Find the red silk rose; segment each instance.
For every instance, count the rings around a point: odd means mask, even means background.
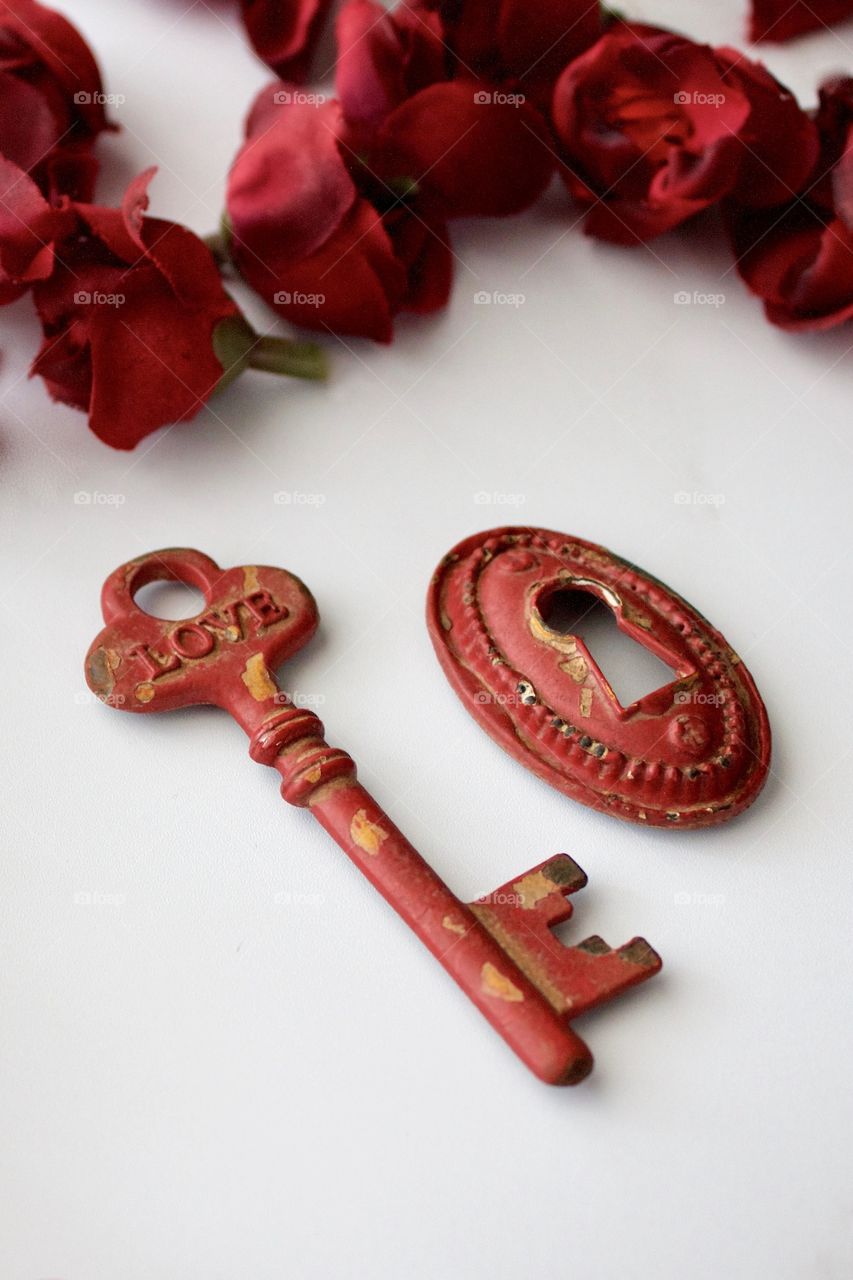
[[[24,174],[9,197],[16,240],[7,238],[8,226],[0,221],[0,261],[30,283],[45,338],[31,370],[43,378],[53,398],[88,413],[93,432],[115,448],[130,449],[158,426],[192,419],[213,393],[249,365],[308,376],[322,376],[317,350],[254,335],[223,288],[213,256],[201,240],[183,226],[144,215],[152,169],[132,181],[120,209],[66,201],[59,207],[50,206]]]
[[[259,57],[280,76],[295,81],[301,81],[307,73],[312,55],[331,5],[331,0],[240,0],[243,20],[251,42]]]
[[[739,272],[751,290],[762,298],[769,321],[788,330],[824,330],[853,318],[853,79],[840,79],[823,86],[817,119],[823,144],[816,183],[800,198],[781,208],[757,211],[735,206],[730,210],[730,227]]]
[[[652,28],[620,24],[567,68],[556,84],[552,118],[566,163],[565,179],[574,198],[591,206],[586,223],[588,233],[623,244],[647,239],[672,228],[734,191],[744,204],[764,205],[799,191],[813,168],[818,149],[814,127],[788,92],[762,66],[744,60],[730,50],[713,50],[676,34]]]
[[[393,315],[403,306],[406,290],[406,268],[397,258],[391,238],[377,209],[358,191],[340,147],[341,113],[337,102],[314,104],[298,100],[287,90],[275,85],[260,94],[247,123],[247,142],[235,160],[228,180],[227,211],[232,230],[231,255],[241,274],[268,303],[300,325],[389,341]]]
[[[754,41],[764,40],[781,42],[809,31],[830,26],[853,16],[853,0],[752,0],[752,10],[750,24],[750,39]]]
[[[349,0],[339,15],[337,81],[343,113],[343,139],[364,171],[392,191],[416,191],[425,204],[447,218],[466,216],[501,216],[525,209],[540,195],[553,171],[553,161],[545,121],[520,92],[501,90],[467,72],[451,80],[445,75],[446,46],[441,23],[423,4],[413,0],[388,13],[372,0]]]
[[[366,166],[386,184],[393,186],[412,186],[447,218],[475,216],[505,216],[523,211],[541,195],[552,174],[554,163],[545,122],[536,110],[516,95],[489,90],[484,83],[461,79],[432,85],[408,98],[386,117],[366,151]]]
[[[120,210],[80,203],[58,214],[63,224],[57,247],[58,261],[50,278],[34,285],[34,297],[45,339],[33,366],[54,398],[88,412],[91,429],[108,444],[127,450],[160,425],[191,419],[214,391],[224,372],[214,352],[214,330],[223,319],[240,315],[236,306],[224,291],[210,252],[190,231],[175,224],[142,216],[148,203],[146,189],[153,170],[132,181]]]
[[[33,0],[0,0],[0,154],[30,174],[47,197],[55,198],[64,193],[83,200],[91,197],[96,169],[91,147],[98,134],[109,127],[103,105],[105,97],[97,65],[85,41],[65,18]]]

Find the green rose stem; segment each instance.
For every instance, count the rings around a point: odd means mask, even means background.
[[[223,213],[218,230],[202,238],[217,264],[221,268],[227,267],[231,265],[230,251],[232,235],[232,229],[227,214]]]
[[[204,243],[211,253],[217,265],[220,269],[230,264],[230,258],[227,241],[224,236],[219,233],[214,233],[203,238]]]
[[[213,350],[223,369],[223,374],[216,391],[220,391],[249,367],[281,375],[317,380],[325,379],[328,372],[326,352],[319,344],[257,334],[242,316],[228,317],[219,323],[213,333]]]
[[[317,380],[325,379],[328,371],[325,349],[316,343],[290,340],[268,336],[259,339],[248,354],[248,364],[251,368],[274,373]]]

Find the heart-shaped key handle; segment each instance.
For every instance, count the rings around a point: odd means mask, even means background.
[[[145,555],[120,567],[107,579],[102,592],[102,608],[107,624],[90,648],[86,666],[88,684],[100,698],[121,709],[139,712],[166,710],[199,703],[217,704],[244,720],[244,713],[279,693],[269,674],[310,639],[318,625],[318,612],[311,593],[297,577],[283,570],[266,566],[245,566],[223,571],[212,559],[193,549],[170,548]],[[134,597],[146,584],[166,580],[179,581],[199,589],[205,597],[205,607],[197,616],[173,622],[153,616],[139,608]]]
[[[280,772],[284,799],[309,810],[435,956],[515,1052],[541,1079],[554,1084],[576,1084],[592,1069],[591,1053],[569,1024],[573,1018],[654,975],[661,960],[641,937],[613,949],[595,935],[567,948],[553,934],[552,927],[572,915],[568,897],[586,884],[584,872],[566,854],[557,854],[473,904],[459,901],[357,779],[353,758],[325,741],[323,724],[311,710],[296,705],[278,685],[273,671],[311,637],[319,619],[311,593],[293,574],[263,565],[222,570],[208,557],[194,550],[171,549],[143,556],[120,567],[107,580],[101,598],[106,625],[89,650],[85,666],[89,685],[104,701],[120,709],[147,712],[211,702],[231,712],[249,736],[251,758]],[[144,585],[165,578],[201,588],[206,606],[195,618],[171,622],[144,613],[133,598]]]

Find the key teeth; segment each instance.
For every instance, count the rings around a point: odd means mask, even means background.
[[[501,886],[493,892],[477,900],[472,906],[509,905],[523,912],[535,912],[551,923],[558,923],[571,916],[572,908],[565,898],[584,887],[588,881],[587,875],[569,855],[561,852],[539,864],[523,875]]]
[[[662,966],[661,958],[644,938],[636,937],[615,950],[599,935],[592,935],[576,944],[572,949],[596,956],[614,954],[628,964],[657,972]]]
[[[628,963],[647,969],[652,973],[657,972],[662,968],[662,959],[644,938],[636,937],[618,949],[617,954]]]
[[[573,949],[581,951],[593,955],[600,955],[612,953],[612,948],[598,935],[592,935],[577,944]]]
[[[565,946],[553,935],[552,927],[570,918],[573,908],[567,897],[588,883],[585,873],[568,855],[559,854],[472,904],[470,908],[511,959],[557,1011],[571,1018],[611,999],[652,976],[663,966],[659,957],[644,938],[636,937],[615,950],[599,935],[591,935],[576,944]]]

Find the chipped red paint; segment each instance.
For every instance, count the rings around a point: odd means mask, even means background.
[[[345,752],[327,745],[321,720],[280,691],[271,671],[311,637],[319,621],[313,598],[297,577],[276,568],[252,566],[224,571],[198,551],[173,549],[146,555],[119,568],[106,582],[101,600],[106,625],[89,650],[85,670],[90,688],[109,705],[142,713],[208,702],[232,713],[250,737],[250,757],[279,770],[286,801],[307,807],[439,961],[515,1052],[544,1082],[571,1085],[586,1077],[593,1063],[588,1048],[569,1026],[570,1019],[653,975],[661,960],[642,938],[613,951],[597,937],[567,948],[555,939],[550,927],[572,914],[566,896],[583,886],[587,877],[567,855],[558,855],[472,905],[458,900],[357,780],[355,763]],[[205,608],[197,617],[174,623],[143,613],[133,600],[141,586],[159,579],[175,579],[195,585],[205,594]]]
[[[548,530],[501,527],[465,539],[444,558],[433,577],[428,599],[428,626],[439,661],[467,709],[503,748],[555,787],[592,808],[633,822],[680,829],[713,825],[742,812],[756,798],[766,778],[770,757],[770,730],[765,709],[750,674],[719,632],[688,603],[643,571],[599,546]],[[551,629],[546,620],[555,591],[589,592],[612,610],[619,628],[674,669],[672,681],[628,706],[621,706],[582,638]]]

